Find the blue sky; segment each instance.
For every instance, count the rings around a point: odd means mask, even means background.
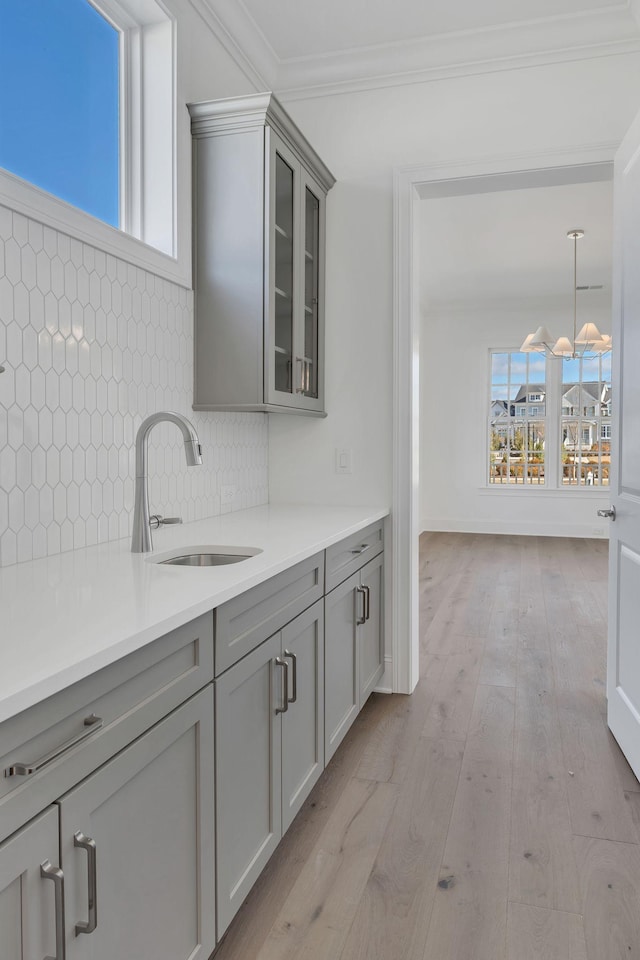
[[[0,63],[3,75],[0,87],[0,166],[114,226],[118,226],[119,159],[118,76],[118,32],[85,0],[0,0]]]

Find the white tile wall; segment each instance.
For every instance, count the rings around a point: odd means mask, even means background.
[[[203,447],[204,467],[187,468],[180,432],[173,425],[160,425],[151,433],[149,455],[151,509],[166,516],[181,515],[185,521],[220,514],[220,485],[237,485],[233,510],[257,505],[268,501],[268,428],[266,415],[197,413],[191,410],[193,366],[193,293],[0,206],[0,361],[7,369],[0,377],[0,567],[130,534],[134,487],[134,438],[142,418],[157,410],[175,410],[192,419]]]

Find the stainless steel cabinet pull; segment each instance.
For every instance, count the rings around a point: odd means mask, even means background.
[[[370,619],[370,589],[368,585],[363,585],[361,589],[364,591],[364,597],[365,603],[364,610],[363,614],[366,622]]]
[[[71,749],[82,742],[103,726],[103,719],[92,714],[84,719],[84,726],[88,728],[80,734],[60,745],[48,754],[31,763],[15,763],[4,769],[4,777],[21,776],[27,776],[39,771]]]
[[[74,835],[74,847],[78,847],[86,850],[87,854],[88,882],[88,920],[76,923],[75,929],[76,935],[93,933],[97,925],[97,850],[95,840],[78,831]]]
[[[359,555],[363,553],[368,547],[368,545],[364,544],[359,547],[351,550],[351,554]]]
[[[283,692],[284,690],[283,699],[283,707],[276,708],[276,714],[284,713],[288,711],[289,702],[288,697],[288,677],[289,673],[288,664],[285,660],[279,657],[276,657],[275,662],[277,665],[283,667],[284,671]]]
[[[305,373],[305,363],[303,359],[299,357],[296,357],[296,363],[300,363],[300,375],[299,386],[296,387],[296,393],[304,393]]]
[[[356,586],[356,594],[362,595],[363,599],[363,610],[362,617],[357,617],[356,621],[356,625],[361,625],[365,623],[367,618],[366,615],[366,588],[360,586]]]
[[[612,508],[606,509],[600,509],[596,512],[598,516],[604,518],[609,518],[614,522],[616,518],[616,510],[614,506],[610,507]]]
[[[285,649],[283,655],[284,658],[289,658],[292,660],[293,670],[293,675],[292,684],[293,690],[292,697],[287,699],[289,703],[295,703],[297,700],[297,656],[292,652]]]
[[[52,866],[51,862],[47,859],[40,864],[40,877],[53,881],[55,892],[55,929],[56,951],[55,957],[47,957],[43,960],[65,960],[66,955],[65,934],[65,913],[64,890],[64,875],[61,869]]]

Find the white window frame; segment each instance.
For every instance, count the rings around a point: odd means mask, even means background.
[[[530,421],[537,423],[544,422],[545,437],[544,478],[541,483],[503,484],[490,482],[491,471],[490,446],[491,433],[492,429],[491,422],[497,418],[492,415],[493,400],[492,385],[492,359],[495,354],[517,354],[522,352],[516,347],[511,346],[503,348],[493,347],[488,349],[488,385],[487,389],[489,401],[486,422],[484,477],[483,489],[490,491],[498,489],[506,491],[508,495],[520,495],[523,490],[540,492],[547,489],[547,453],[549,441],[548,434],[549,427],[545,403],[542,413],[535,416],[530,415],[528,406],[520,401],[517,405],[513,400],[507,400],[507,412],[513,407],[514,413],[512,417],[506,416],[502,424],[507,428],[517,420],[522,421],[525,430]],[[545,374],[546,380],[544,392],[548,392],[548,371],[549,365],[547,361]],[[528,390],[524,396],[529,397]]]
[[[516,346],[504,347],[493,347],[488,350],[487,369],[487,391],[489,416],[486,420],[487,430],[485,439],[484,482],[481,489],[504,496],[542,495],[547,496],[607,496],[608,485],[563,484],[563,466],[561,453],[565,420],[588,420],[598,423],[598,417],[581,417],[580,410],[574,414],[567,408],[562,408],[563,388],[563,366],[561,360],[547,359],[546,370],[546,389],[542,415],[534,416],[529,415],[528,419],[545,421],[545,485],[530,484],[512,485],[489,482],[490,444],[492,397],[492,355],[497,354],[512,354],[521,352]],[[600,427],[611,427],[610,416],[610,401],[601,404]],[[594,442],[611,440],[600,435],[600,428],[594,427]],[[520,405],[508,400],[508,405],[513,406],[516,418],[520,418]],[[582,433],[578,439],[582,444]]]
[[[528,399],[530,403],[538,403],[542,401],[542,394],[538,393],[533,393],[529,394]]]
[[[603,423],[602,421],[600,425],[601,429],[601,434],[600,439],[603,441],[611,441],[611,422]]]
[[[35,220],[186,287],[191,287],[190,189],[190,128],[187,109],[177,116],[177,20],[161,0],[88,0],[120,33],[120,229],[112,226],[6,170],[0,169],[0,203]]]

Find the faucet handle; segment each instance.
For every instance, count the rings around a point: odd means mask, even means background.
[[[152,529],[156,529],[163,525],[182,524],[183,521],[181,517],[171,517],[165,518],[158,514],[154,515],[151,515],[149,519],[149,523]]]

